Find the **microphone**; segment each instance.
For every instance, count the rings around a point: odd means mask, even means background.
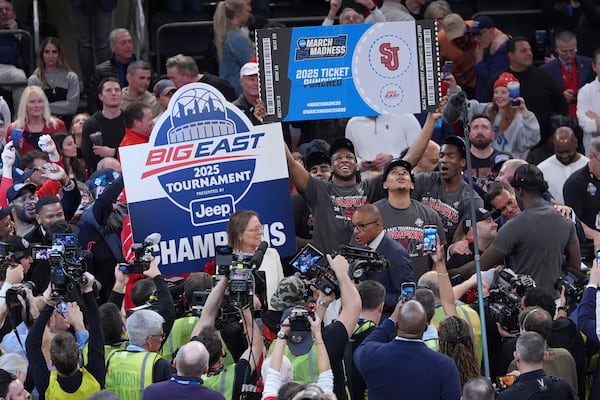
[[[145,238],[142,246],[144,247],[148,247],[157,245],[160,241],[161,237],[160,233],[152,233]]]
[[[467,94],[463,91],[461,91],[454,96],[450,97],[448,102],[442,113],[442,117],[443,121],[452,124],[459,120],[461,118],[466,106]]]
[[[264,241],[263,240],[260,244],[252,257],[249,262],[250,268],[251,269],[255,269],[260,266],[263,260],[266,251],[269,246],[268,242]]]

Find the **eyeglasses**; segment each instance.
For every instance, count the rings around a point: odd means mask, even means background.
[[[378,220],[376,220],[366,223],[364,223],[352,224],[352,229],[358,229],[356,230],[361,231],[363,230],[368,226],[372,224],[374,224],[378,222]]]
[[[247,232],[256,233],[254,234],[262,233],[263,231],[263,227],[261,226],[256,227],[247,229],[244,230]]]
[[[147,336],[151,338],[156,337],[160,337],[161,341],[165,339],[165,337],[166,337],[164,333],[160,334],[154,335],[151,335]]]

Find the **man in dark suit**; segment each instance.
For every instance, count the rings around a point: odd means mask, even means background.
[[[561,31],[555,37],[555,49],[557,57],[541,66],[541,69],[550,75],[558,87],[563,93],[569,107],[569,114],[576,119],[577,101],[577,93],[581,87],[595,78],[595,75],[591,67],[592,59],[588,57],[577,55],[577,39],[575,33],[568,31]]]
[[[376,251],[378,255],[384,258],[388,261],[389,265],[384,271],[374,273],[366,278],[380,282],[385,287],[386,291],[382,320],[388,317],[393,311],[396,305],[401,292],[401,286],[403,282],[410,282],[414,281],[412,266],[409,256],[403,246],[396,241],[388,237],[384,232],[382,218],[379,209],[371,204],[365,204],[356,210],[352,218],[353,235],[353,239],[357,244],[367,246],[372,250]]]
[[[363,341],[354,354],[354,363],[364,378],[368,389],[369,399],[394,399],[406,394],[415,399],[438,399],[442,400],[459,399],[461,394],[460,379],[456,365],[448,356],[429,349],[422,340],[423,334],[427,327],[426,313],[422,305],[414,299],[398,306],[392,317],[385,320]]]

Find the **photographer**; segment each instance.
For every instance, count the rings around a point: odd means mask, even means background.
[[[57,371],[49,371],[41,350],[44,327],[56,309],[60,299],[56,293],[52,292],[50,286],[44,293],[45,307],[41,310],[40,315],[33,325],[26,342],[27,353],[36,387],[39,393],[40,399],[63,399],[76,393],[83,398],[99,391],[104,384],[105,369],[104,362],[104,349],[102,343],[102,333],[98,308],[93,291],[94,278],[90,273],[85,273],[86,281],[80,284],[82,295],[86,308],[86,314],[90,328],[89,359],[87,364],[79,369],[80,351],[74,337],[69,333],[59,333],[52,338],[50,353],[51,360]]]
[[[266,374],[263,374],[264,384],[263,400],[276,400],[278,392],[282,385],[286,383],[281,379],[285,378],[281,375],[284,353],[288,344],[288,340],[291,336],[292,332],[289,319],[287,317],[282,325],[281,331],[285,336],[277,339],[273,345],[274,348],[269,362],[269,366]],[[319,375],[319,379],[317,385],[323,392],[332,393],[333,389],[333,375],[327,352],[324,343],[321,332],[321,319],[317,314],[314,318],[309,315],[308,319],[314,343],[317,349],[317,358]],[[306,385],[303,389],[305,391]]]
[[[229,277],[225,274],[213,289],[207,299],[200,319],[192,332],[192,339],[202,342],[209,351],[209,369],[207,375],[203,377],[205,386],[220,392],[228,399],[239,399],[244,394],[249,399],[260,399],[260,393],[256,392],[256,387],[260,371],[256,368],[262,361],[262,354],[264,350],[264,344],[261,331],[252,315],[253,308],[259,303],[255,296],[249,306],[239,310],[242,320],[247,348],[234,365],[224,366],[221,334],[214,326],[230,282]]]
[[[168,360],[172,360],[180,347],[190,341],[191,334],[194,327],[200,318],[203,306],[201,299],[195,298],[200,295],[208,294],[212,288],[213,281],[211,276],[204,272],[191,273],[184,283],[183,303],[186,309],[186,315],[176,319],[169,335],[161,350],[161,355]]]
[[[145,261],[149,263],[149,268],[142,272],[147,277],[139,281],[134,285],[144,285],[146,289],[141,291],[137,305],[144,307],[147,306],[151,309],[155,310],[164,319],[163,328],[164,335],[169,335],[175,319],[175,311],[172,297],[167,284],[154,258],[149,259]],[[118,265],[115,269],[115,284],[111,293],[108,301],[114,303],[119,309],[122,307],[125,294],[125,289],[129,279],[129,275],[121,270],[122,265]]]

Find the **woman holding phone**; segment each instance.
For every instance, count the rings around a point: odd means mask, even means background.
[[[535,115],[527,109],[524,99],[519,95],[509,95],[509,87],[516,87],[519,82],[513,74],[506,72],[501,74],[494,83],[493,100],[489,103],[481,103],[476,100],[468,100],[468,118],[470,122],[474,116],[485,115],[491,122],[494,133],[493,146],[497,151],[511,154],[515,158],[526,159],[528,152],[540,141],[540,126]],[[445,80],[449,84],[448,95],[450,104],[453,98],[462,90],[456,83],[454,77],[450,74]]]
[[[251,256],[255,253],[263,241],[263,226],[260,221],[258,214],[250,210],[238,210],[231,217],[227,229],[228,243],[232,248],[234,253],[244,254]],[[266,278],[266,299],[270,307],[271,298],[275,292],[279,283],[284,278],[280,256],[276,249],[272,248],[267,248],[258,271],[264,271]]]
[[[7,132],[7,141],[13,140],[14,145],[20,155],[23,156],[27,153],[33,150],[40,150],[38,143],[39,138],[45,134],[52,135],[58,132],[62,132],[66,131],[65,123],[60,119],[53,117],[51,113],[48,100],[43,90],[38,86],[27,86],[24,90],[20,101],[16,119],[13,123],[9,125]]]

